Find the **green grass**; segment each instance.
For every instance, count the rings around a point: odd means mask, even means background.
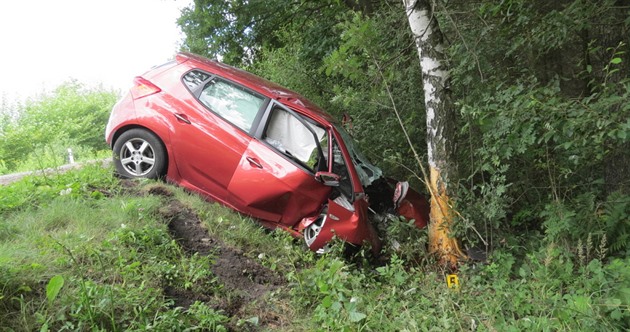
[[[166,225],[157,215],[162,203],[160,197],[150,196],[125,195],[115,187],[117,180],[111,177],[112,170],[96,168],[87,169],[44,179],[29,178],[1,189],[7,203],[3,207],[0,246],[0,323],[0,329],[31,331],[35,329],[70,330],[100,329],[107,330],[142,330],[151,327],[161,330],[170,330],[177,326],[220,327],[225,318],[200,302],[187,311],[171,307],[171,303],[161,291],[165,285],[187,284],[203,288],[214,281],[207,277],[210,257],[187,257],[169,235]],[[46,287],[54,276],[59,276],[66,282],[52,302],[46,295]],[[35,204],[28,204],[22,196],[27,196]]]
[[[89,168],[44,178],[30,177],[0,189],[0,331],[52,330],[137,330],[180,331],[189,330],[392,331],[472,330],[487,331],[621,331],[630,327],[630,260],[625,256],[592,258],[582,261],[566,247],[521,235],[524,246],[497,248],[486,264],[466,264],[459,270],[460,288],[454,291],[446,286],[444,273],[423,250],[427,234],[396,223],[388,229],[389,241],[395,239],[404,251],[388,250],[389,259],[382,265],[368,264],[363,251],[353,259],[343,259],[340,244],[330,254],[319,256],[307,251],[302,243],[281,231],[266,231],[248,218],[169,185],[150,181],[139,182],[133,190],[120,185],[110,169]],[[193,211],[207,227],[209,234],[286,278],[287,284],[232,313],[217,307],[217,303],[234,301],[239,295],[224,287],[210,270],[215,257],[186,254],[170,234],[164,212],[168,200],[176,200]],[[186,309],[177,306],[164,292],[168,287],[205,295],[208,300],[194,303]],[[154,187],[164,187],[175,195],[171,197],[149,194]]]

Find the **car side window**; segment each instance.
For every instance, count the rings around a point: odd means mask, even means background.
[[[319,153],[318,144],[320,146],[323,153],[327,154],[328,150],[328,136],[326,130],[315,124],[305,119],[300,120],[293,114],[281,108],[276,107],[272,111],[263,138],[266,142],[277,150],[302,166],[313,172],[327,168],[326,161],[321,158]],[[317,142],[313,134],[317,137]]]
[[[215,77],[208,82],[204,87],[199,96],[199,101],[212,111],[220,116],[227,121],[247,132],[249,132],[255,119],[265,100],[265,98],[249,91],[242,87]]]
[[[188,87],[190,91],[194,93],[204,82],[210,78],[210,75],[201,71],[195,70],[192,71],[183,76],[183,80],[184,84]]]

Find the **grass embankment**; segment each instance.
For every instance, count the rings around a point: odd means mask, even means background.
[[[530,240],[523,235],[505,240],[486,264],[464,265],[459,273],[461,287],[456,291],[446,288],[443,271],[436,269],[424,250],[427,235],[403,223],[392,223],[388,229],[388,241],[397,240],[399,250],[388,249],[385,264],[377,267],[358,256],[351,260],[344,260],[338,250],[324,256],[316,256],[283,232],[267,232],[247,218],[167,184],[149,181],[137,182],[121,181],[111,176],[111,170],[90,166],[84,169],[54,176],[28,178],[0,189],[0,330],[153,330],[164,331],[191,330],[384,331],[467,330],[514,331],[531,330],[623,330],[630,327],[630,259],[621,257],[606,257],[604,244],[587,243],[578,255],[557,244]]]

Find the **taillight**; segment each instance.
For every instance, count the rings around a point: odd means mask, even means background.
[[[135,78],[133,87],[129,90],[134,100],[151,95],[157,93],[161,91],[161,89],[149,81],[139,76]]]

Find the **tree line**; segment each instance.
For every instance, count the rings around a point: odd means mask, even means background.
[[[457,174],[450,179],[456,213],[451,233],[462,238],[467,246],[481,246],[488,250],[518,243],[529,237],[563,245],[573,254],[587,238],[607,246],[609,255],[625,255],[630,247],[630,114],[628,68],[630,1],[536,0],[470,1],[419,1],[432,10],[431,18],[442,33],[446,66],[451,70],[447,89],[452,99],[455,115],[453,157]],[[242,67],[298,91],[338,117],[348,113],[353,119],[354,135],[368,155],[391,175],[408,178],[418,187],[422,187],[419,164],[414,160],[412,147],[427,161],[426,124],[422,72],[404,4],[400,1],[347,0],[243,1],[197,0],[183,11],[178,22],[185,35],[183,49]]]

